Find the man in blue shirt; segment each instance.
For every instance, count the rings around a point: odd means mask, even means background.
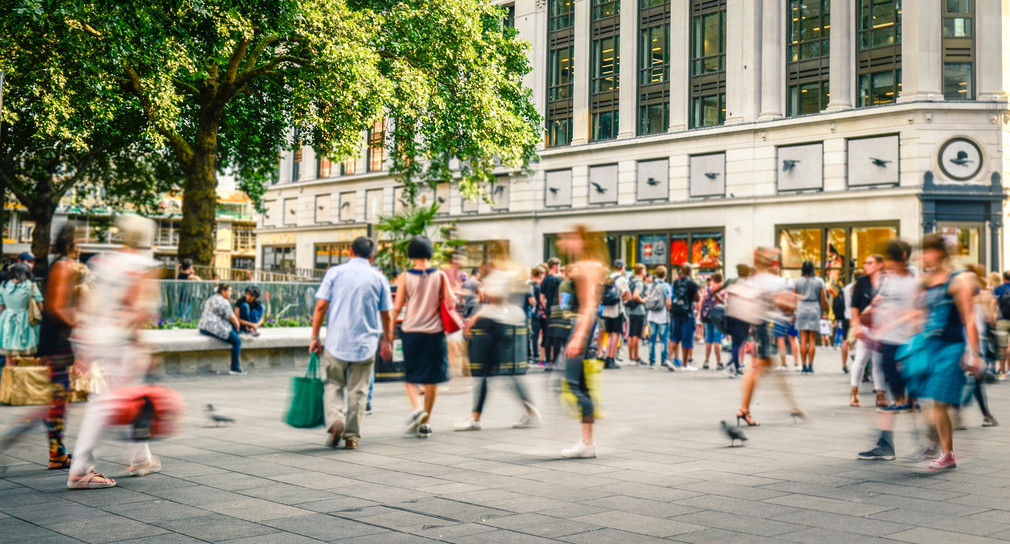
[[[360,438],[360,430],[365,414],[368,390],[378,348],[383,358],[390,359],[393,334],[392,302],[388,280],[370,265],[375,249],[375,242],[367,237],[359,237],[351,244],[354,257],[348,263],[328,269],[316,294],[317,302],[313,318],[310,352],[321,355],[321,366],[324,379],[324,410],[330,447],[337,448],[342,438],[346,449],[357,449]],[[327,331],[325,344],[320,342],[319,332],[325,318]]]
[[[1008,362],[1008,339],[1010,339],[1010,308],[1008,302],[1010,298],[1003,298],[1004,293],[1010,295],[1010,270],[1003,272],[1003,284],[993,289],[992,295],[996,302],[996,315],[997,321],[995,335],[997,347],[1000,358],[999,371],[996,378],[1001,381],[1006,379],[1006,370]]]

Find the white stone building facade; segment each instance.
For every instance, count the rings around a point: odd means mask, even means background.
[[[545,119],[544,140],[532,175],[503,172],[493,191],[494,202],[464,202],[453,184],[441,186],[421,197],[440,201],[446,220],[457,219],[459,237],[472,241],[470,263],[486,259],[492,243],[506,244],[515,260],[535,265],[554,253],[552,237],[579,222],[606,234],[612,256],[653,266],[689,261],[708,272],[751,261],[755,246],[781,246],[787,272],[807,259],[848,276],[861,258],[890,235],[917,242],[924,232],[942,231],[959,244],[960,259],[996,270],[1010,265],[1004,201],[1010,165],[1010,0],[519,0],[502,3],[520,36],[530,42],[531,73],[525,78]],[[282,158],[279,179],[265,195],[268,211],[258,227],[258,266],[321,267],[338,261],[355,235],[369,233],[379,214],[395,213],[400,207],[397,182],[386,173],[379,124],[364,137],[362,157],[345,165],[328,165],[307,148]]]

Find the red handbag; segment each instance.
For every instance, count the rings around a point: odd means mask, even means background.
[[[463,328],[463,320],[453,304],[446,301],[443,292],[447,287],[448,280],[444,274],[440,274],[441,276],[440,280],[442,283],[440,291],[440,315],[445,335],[449,335],[455,333]]]
[[[139,440],[161,438],[178,433],[182,416],[185,411],[185,403],[181,395],[174,390],[165,387],[152,385],[142,385],[118,388],[110,393],[101,400],[110,403],[114,406],[111,425],[128,425],[133,427],[132,439]]]

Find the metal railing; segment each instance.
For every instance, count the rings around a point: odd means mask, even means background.
[[[319,282],[325,274],[325,270],[307,269],[246,269],[220,268],[205,266],[194,266],[194,271],[202,280],[217,281],[283,282]],[[175,278],[178,270],[171,275]]]
[[[315,294],[319,283],[255,281],[251,282],[237,281],[230,281],[233,304],[243,296],[246,288],[254,285],[260,290],[261,296],[259,300],[264,307],[264,315],[270,320],[310,318],[315,306]],[[215,292],[215,283],[207,281],[160,280],[160,290],[159,319],[163,327],[170,327],[174,324],[190,323],[192,327],[199,320],[204,304]]]

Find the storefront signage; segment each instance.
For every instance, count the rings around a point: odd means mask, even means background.
[[[294,244],[296,239],[295,234],[288,232],[283,233],[273,233],[260,235],[262,244],[265,245],[279,245]]]
[[[941,170],[949,179],[957,181],[965,181],[973,178],[982,170],[982,153],[980,147],[972,141],[965,138],[953,138],[945,143],[940,151],[938,160]]]
[[[667,250],[666,235],[643,235],[639,237],[639,262],[651,267],[654,266],[666,264]]]

